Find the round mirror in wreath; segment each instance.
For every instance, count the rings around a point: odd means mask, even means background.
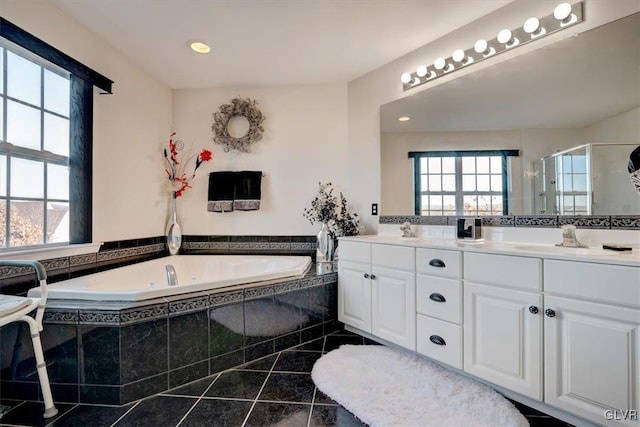
[[[248,98],[233,98],[230,103],[221,105],[219,109],[214,115],[214,120],[212,126],[212,130],[214,134],[213,139],[214,143],[223,145],[225,153],[234,149],[244,152],[250,152],[252,144],[261,140],[263,131],[262,123],[266,118],[256,106],[257,102]]]

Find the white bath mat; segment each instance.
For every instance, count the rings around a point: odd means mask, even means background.
[[[311,377],[318,388],[370,426],[418,426],[423,427],[500,426],[517,427],[529,425],[525,417],[506,399],[490,388],[420,357],[382,346],[345,345],[324,355],[314,364]]]

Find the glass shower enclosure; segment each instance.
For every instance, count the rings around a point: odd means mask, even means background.
[[[630,144],[607,144],[589,143],[547,156],[534,163],[534,206],[536,214],[567,215],[640,215],[640,200],[629,178],[627,167],[630,153],[638,145]]]

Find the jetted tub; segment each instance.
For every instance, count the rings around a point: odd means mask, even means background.
[[[311,264],[311,258],[307,256],[218,255],[178,255],[151,260],[55,283],[48,286],[48,299],[107,301],[140,301],[154,298],[222,288],[289,277],[300,278],[306,273]],[[165,265],[172,265],[176,271],[178,285],[169,287]],[[39,288],[29,290],[29,296],[39,296]]]

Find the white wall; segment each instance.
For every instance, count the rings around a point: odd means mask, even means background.
[[[457,132],[425,132],[381,133],[381,184],[382,188],[380,212],[384,215],[412,215],[414,211],[413,160],[408,158],[408,151],[423,151],[505,149],[522,150],[522,136],[519,130],[513,131],[479,131]],[[510,159],[511,165],[512,189],[510,210],[520,213],[522,196],[521,191],[522,161],[520,157],[514,157]]]
[[[584,129],[584,136],[586,142],[593,143],[623,143],[640,144],[640,107],[637,108],[593,124]]]
[[[283,235],[315,234],[319,226],[310,224],[303,216],[303,212],[317,192],[318,182],[332,182],[337,190],[344,190],[347,165],[347,84],[242,88],[221,88],[173,91],[174,128],[183,140],[196,148],[206,147],[214,150],[213,162],[205,163],[198,172],[193,186],[178,201],[178,210],[184,234],[214,234]],[[251,154],[234,151],[225,153],[221,145],[213,144],[211,126],[214,112],[223,104],[238,96],[258,100],[258,107],[265,116],[263,139],[253,145]],[[267,175],[263,178],[261,208],[257,211],[214,213],[206,211],[207,200],[208,172],[221,170],[261,170]],[[349,201],[354,196],[347,192],[346,196]]]
[[[439,56],[449,56],[456,48],[468,48],[479,38],[493,38],[500,28],[515,28],[530,16],[544,16],[552,12],[558,1],[544,0],[518,0],[443,37],[412,52],[349,83],[349,103],[348,192],[355,195],[353,203],[362,207],[380,201],[380,142],[379,109],[381,105],[462,76],[468,73],[482,69],[549,44],[555,41],[583,32],[640,10],[640,2],[636,0],[585,0],[585,20],[568,31],[556,33],[532,43],[453,73],[449,76],[440,78],[429,85],[424,85],[404,93],[398,77],[404,72],[414,70],[420,65]],[[369,231],[377,231],[377,219],[368,215],[368,210],[363,210]]]
[[[171,90],[143,71],[104,41],[45,0],[1,0],[0,7],[1,16],[114,81],[113,95],[99,95],[95,91],[94,112],[93,241],[106,241],[159,235],[163,233],[165,220],[164,195],[159,191],[162,172],[161,155],[157,152],[158,142],[168,134],[171,121]]]

